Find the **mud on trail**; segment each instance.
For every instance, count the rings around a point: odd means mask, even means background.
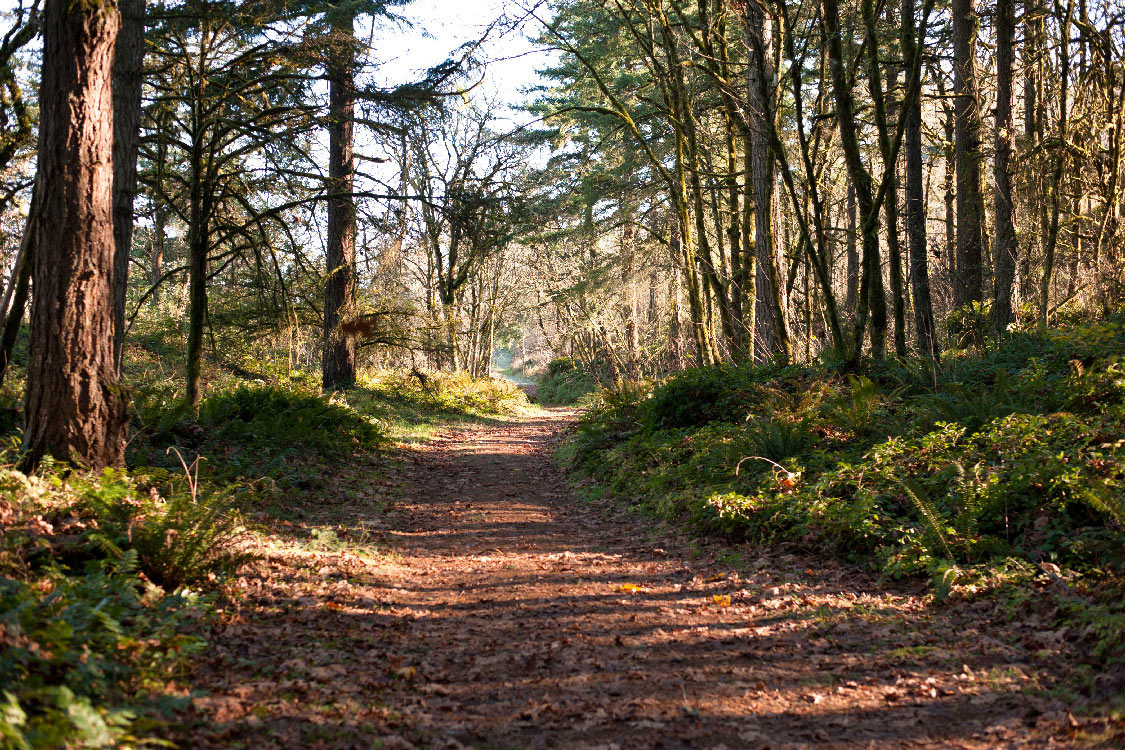
[[[755,550],[700,546],[646,520],[577,500],[553,459],[553,445],[573,414],[554,411],[497,426],[450,433],[427,445],[403,449],[401,495],[390,514],[350,500],[338,536],[315,543],[274,535],[261,562],[241,583],[245,596],[217,634],[192,688],[210,693],[196,700],[184,744],[189,747],[590,748],[899,747],[1075,746],[1096,737],[1113,744],[1121,728],[1075,718],[1048,692],[1054,681],[1045,665],[1060,648],[1044,622],[1001,623],[996,601],[936,607],[922,591],[888,590],[886,584],[843,566]]]

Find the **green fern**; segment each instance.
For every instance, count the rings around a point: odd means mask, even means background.
[[[909,478],[903,479],[895,477],[893,479],[906,493],[918,509],[921,516],[927,523],[931,532],[940,543],[945,553],[945,559],[951,560],[955,559],[953,552],[946,535],[940,515],[935,505],[926,495],[922,487]]]

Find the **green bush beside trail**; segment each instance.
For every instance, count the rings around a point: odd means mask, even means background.
[[[825,552],[897,575],[939,574],[953,566],[970,567],[1015,560],[1120,572],[1125,552],[1125,323],[1120,317],[1063,331],[1017,333],[989,352],[950,354],[937,375],[921,361],[871,362],[861,374],[841,375],[828,366],[761,367],[725,365],[687,370],[653,386],[629,386],[604,394],[583,417],[566,450],[581,472],[599,481],[601,491],[670,517],[682,518],[700,530],[720,532],[739,539],[785,544],[802,550]]]

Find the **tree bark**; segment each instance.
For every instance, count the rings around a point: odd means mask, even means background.
[[[105,2],[79,4],[48,0],[45,9],[37,178],[39,182],[41,211],[37,212],[30,251],[35,292],[31,312],[31,337],[24,440],[25,466],[33,466],[45,455],[94,469],[123,465],[127,421],[126,398],[117,376],[113,347],[113,280],[114,248],[112,204],[113,112],[111,85],[115,38],[121,21],[115,6]]]
[[[952,0],[952,17],[954,56],[955,151],[956,159],[956,270],[954,282],[954,306],[959,307],[969,302],[982,300],[983,280],[982,258],[984,207],[982,184],[982,129],[976,59],[976,51],[979,28],[976,0]]]
[[[134,222],[134,199],[137,189],[137,162],[139,146],[144,52],[145,10],[146,0],[118,0],[122,23],[116,39],[112,79],[113,113],[113,225],[115,247],[114,264],[114,359],[116,366],[120,368],[124,340],[126,295]]]
[[[859,284],[859,256],[857,247],[857,236],[858,232],[855,195],[854,187],[849,181],[846,193],[846,202],[847,222],[845,243],[846,261],[846,280],[845,310],[850,320],[854,317]]]
[[[906,197],[905,210],[906,234],[911,275],[915,328],[921,353],[937,362],[940,355],[932,306],[927,250],[924,173],[922,153],[922,115],[921,92],[906,105],[902,116],[906,118],[904,135],[905,157],[905,187]],[[905,67],[909,77],[916,68],[920,77],[921,69],[918,60],[917,28],[914,0],[902,0],[901,42]],[[908,79],[905,84],[908,91],[916,82]]]
[[[354,149],[355,90],[354,85],[354,10],[336,10],[341,16],[333,20],[332,56],[328,64],[330,95],[329,130],[329,188],[326,254],[328,276],[324,312],[324,350],[322,376],[323,387],[327,389],[352,387],[356,380],[356,351],[354,334],[349,331],[346,324],[353,314],[356,274],[355,248],[356,236],[356,210],[353,196],[355,172]]]
[[[1014,318],[1012,300],[1018,253],[1015,225],[1015,208],[1010,164],[1014,141],[1012,103],[1014,52],[1015,11],[1014,0],[998,0],[996,11],[996,45],[997,91],[994,168],[994,212],[995,218],[994,259],[995,276],[994,287],[994,300],[991,312],[992,326],[998,335],[1003,335]]]
[[[755,235],[756,295],[754,359],[760,362],[776,357],[791,358],[791,347],[781,300],[781,288],[777,262],[776,202],[774,188],[774,160],[769,140],[769,133],[775,116],[774,95],[776,88],[776,74],[773,63],[773,21],[758,0],[748,0],[746,11],[750,53],[748,89],[751,114],[750,146]]]

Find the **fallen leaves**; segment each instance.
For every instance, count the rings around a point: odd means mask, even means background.
[[[601,519],[595,509],[568,500],[541,445],[524,452],[496,453],[510,442],[548,433],[548,426],[493,428],[419,449],[407,480],[408,505],[386,526],[397,556],[364,556],[293,549],[292,533],[270,538],[271,553],[257,577],[239,583],[245,596],[218,633],[195,686],[212,694],[194,700],[204,725],[182,745],[196,747],[752,747],[772,745],[846,744],[883,746],[901,741],[945,747],[1001,726],[1014,734],[1032,699],[1013,665],[1000,677],[991,670],[1032,658],[983,614],[949,606],[935,611],[923,595],[887,592],[882,583],[851,569],[798,557],[755,552],[738,571],[704,551],[689,557],[679,539],[644,540],[628,518]],[[1046,737],[1067,720],[1062,706],[1043,700],[1034,732]],[[1051,630],[1050,618],[1028,623],[1023,636],[1064,648],[1066,638]],[[457,498],[444,496],[444,481],[457,483]],[[356,517],[371,518],[373,510],[358,503]],[[1039,666],[1024,664],[1019,675],[1035,675]]]

